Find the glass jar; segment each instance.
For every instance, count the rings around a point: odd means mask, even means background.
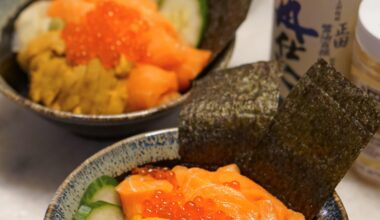
[[[359,9],[359,16],[356,31],[356,37],[353,48],[353,56],[351,72],[348,77],[355,83],[377,99],[380,100],[380,28],[380,0],[363,0]],[[354,168],[359,174],[367,179],[380,183],[380,130],[378,132],[362,152],[355,164]]]

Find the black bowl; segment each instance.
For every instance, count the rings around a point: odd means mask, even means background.
[[[100,138],[119,137],[138,133],[147,130],[153,126],[164,122],[173,113],[178,113],[180,107],[190,94],[191,90],[178,99],[168,104],[142,111],[115,115],[89,115],[77,114],[54,110],[34,102],[28,99],[28,86],[29,84],[27,74],[21,70],[16,61],[16,54],[12,53],[12,40],[14,29],[14,22],[17,17],[19,12],[31,2],[30,0],[1,0],[0,15],[0,27],[3,27],[0,45],[0,92],[6,97],[23,107],[61,126],[65,127],[75,133],[86,136]],[[226,67],[232,55],[234,47],[234,40],[224,50],[206,69],[203,74],[206,74],[213,70]]]

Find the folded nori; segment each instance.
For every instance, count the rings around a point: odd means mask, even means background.
[[[361,150],[366,145],[377,130],[380,123],[380,115],[377,107],[379,103],[359,89],[337,72],[323,60],[319,60],[307,73],[290,93],[271,124],[262,141],[247,154],[239,165],[243,173],[256,181],[285,203],[290,208],[303,213],[307,219],[312,219],[318,212],[326,200],[349,169]]]
[[[277,102],[278,92],[275,78],[279,70],[276,64],[259,63],[213,73],[196,84],[191,97],[181,112],[179,133],[180,153],[184,162],[201,166],[222,165],[234,162],[238,164],[243,174],[254,180],[280,199],[290,208],[303,213],[307,219],[312,219],[317,214],[328,197],[333,193],[336,186],[343,177],[359,154],[379,128],[380,120],[379,103],[347,80],[324,60],[319,60],[296,85],[277,113]]]
[[[279,96],[278,83],[278,79],[281,72],[279,64],[275,62],[262,62],[258,63],[246,65],[231,69],[227,69],[210,73],[204,79],[196,82],[191,92],[191,96],[185,104],[180,114],[179,138],[181,149],[180,147],[183,162],[194,162],[205,165],[221,165],[236,162],[248,150],[243,147],[251,147],[256,145],[262,137],[278,108],[278,100]],[[241,141],[248,142],[243,145]]]
[[[211,50],[213,53],[213,58],[216,58],[223,50],[234,38],[237,30],[246,17],[252,0],[207,0],[208,8],[207,28],[206,28],[201,45],[201,48]]]

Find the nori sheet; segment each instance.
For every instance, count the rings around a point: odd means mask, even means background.
[[[213,72],[208,75],[203,79],[196,82],[192,90],[190,98],[185,104],[180,114],[179,139],[181,147],[180,149],[183,161],[206,165],[221,165],[229,163],[237,162],[239,156],[243,156],[244,152],[250,150],[243,148],[254,146],[259,142],[264,134],[266,129],[277,111],[279,95],[278,86],[279,73],[281,72],[279,63],[273,62],[270,63],[264,62],[246,65],[231,69],[227,69]],[[241,140],[249,142],[245,144],[240,144]]]
[[[303,213],[307,219],[313,219],[317,214],[326,200],[349,169],[361,150],[376,132],[380,124],[379,103],[347,80],[324,60],[319,60],[296,85],[277,113],[277,102],[278,92],[275,78],[279,69],[276,64],[259,63],[213,73],[197,83],[190,98],[181,112],[179,134],[180,152],[183,162],[203,166],[223,165],[234,162],[238,164],[243,174],[257,182],[282,201],[290,208]]]
[[[307,219],[312,219],[318,212],[326,200],[349,169],[361,150],[366,145],[377,130],[380,123],[380,114],[377,108],[379,103],[359,89],[337,72],[323,60],[319,60],[307,73],[290,93],[274,119],[262,141],[248,153],[247,152],[240,166],[243,173],[256,181],[281,200],[290,208],[303,213]]]
[[[246,17],[252,0],[207,0],[208,8],[208,15],[207,26],[204,34],[202,43],[201,44],[201,48],[211,50],[213,53],[213,61],[234,38],[237,30]]]

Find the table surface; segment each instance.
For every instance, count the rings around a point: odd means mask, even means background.
[[[0,219],[37,220],[42,219],[48,204],[58,186],[72,170],[88,157],[112,142],[109,141],[97,141],[86,139],[76,136],[61,128],[56,126],[17,106],[0,95]],[[269,59],[273,4],[273,0],[254,0],[248,18],[238,31],[236,48],[230,66],[234,66],[250,62]],[[351,220],[380,220],[380,187],[373,185],[362,180],[350,171],[336,189],[342,199]],[[172,127],[176,125],[176,114],[163,125],[157,125],[157,127]]]

